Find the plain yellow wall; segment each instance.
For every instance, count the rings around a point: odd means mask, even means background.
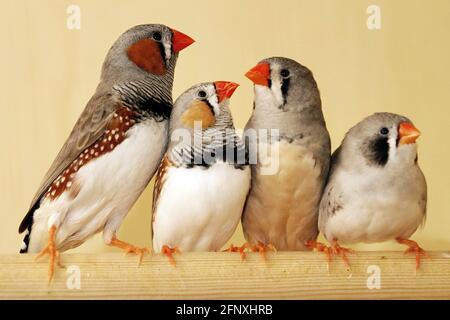
[[[0,253],[15,253],[20,246],[21,238],[17,233],[18,226],[41,179],[65,140],[77,118],[96,87],[102,62],[108,49],[119,35],[133,25],[145,23],[163,23],[191,35],[198,42],[181,53],[177,67],[173,93],[175,98],[185,89],[195,83],[212,80],[231,80],[242,84],[232,99],[232,110],[237,128],[243,128],[251,112],[253,96],[252,84],[242,75],[262,58],[278,55],[294,58],[313,70],[322,95],[324,112],[335,149],[346,131],[365,116],[377,111],[388,111],[403,114],[411,118],[423,133],[420,142],[420,163],[429,184],[429,202],[427,225],[414,236],[426,249],[450,249],[449,150],[450,68],[450,0],[419,1],[415,0],[264,1],[260,0],[194,1],[80,1],[1,1],[0,5],[0,84],[1,132],[0,185]],[[121,228],[119,237],[132,243],[149,246],[151,240],[150,225],[152,184],[139,200]],[[371,3],[381,6],[382,24],[380,31],[370,31],[366,26],[366,9]],[[81,30],[66,29],[67,5],[74,3],[81,7]],[[103,245],[102,239],[98,236],[76,250],[87,252],[114,250]],[[379,245],[356,247],[399,249],[393,242]],[[231,241],[237,244],[244,240],[240,228]]]

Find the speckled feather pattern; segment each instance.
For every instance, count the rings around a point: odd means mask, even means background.
[[[115,112],[103,135],[95,142],[81,153],[55,180],[44,195],[43,199],[48,198],[54,200],[67,190],[71,189],[75,175],[84,165],[108,152],[110,152],[126,138],[126,133],[136,122],[136,113],[126,107],[120,107]],[[71,191],[71,196],[74,198],[79,190]]]

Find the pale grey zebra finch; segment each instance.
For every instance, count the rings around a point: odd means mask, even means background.
[[[155,252],[163,252],[174,263],[172,254],[178,250],[185,251],[217,251],[227,242],[234,232],[240,220],[244,204],[250,186],[250,169],[246,163],[245,148],[240,138],[236,135],[229,107],[229,99],[238,85],[231,82],[217,81],[195,85],[180,95],[175,103],[170,122],[170,140],[167,152],[156,175],[153,205],[153,248]]]
[[[154,174],[164,153],[167,141],[168,123],[172,107],[172,87],[178,52],[194,42],[191,38],[164,25],[151,24],[136,26],[123,33],[110,49],[103,64],[99,85],[75,125],[71,133],[43,180],[18,231],[27,232],[20,252],[40,252],[38,257],[46,254],[50,255],[49,281],[53,276],[55,262],[59,263],[59,252],[79,246],[94,234],[102,231],[105,243],[142,256],[147,250],[133,246],[116,238],[116,233],[129,210]]]
[[[272,57],[264,60],[245,74],[254,84],[255,97],[253,113],[245,128],[247,137],[252,130],[259,130],[256,141],[250,141],[249,146],[250,154],[257,154],[256,164],[251,163],[252,182],[242,219],[243,228],[247,244],[255,251],[259,251],[263,254],[267,247],[274,247],[279,250],[308,250],[307,242],[315,240],[318,234],[317,220],[319,203],[328,173],[330,156],[330,139],[323,115],[319,90],[312,73],[308,68],[291,59],[280,57]],[[275,172],[264,172],[264,166],[277,164]],[[270,139],[264,140],[261,130],[265,130]],[[272,150],[271,154],[264,155],[268,150]]]
[[[376,113],[364,119],[349,130],[339,148],[333,153],[329,179],[320,205],[319,228],[326,238],[332,245],[321,250],[329,254],[341,254],[348,268],[350,266],[346,253],[350,250],[339,246],[339,242],[349,244],[358,242],[373,243],[394,239],[400,243],[409,246],[407,251],[416,255],[416,269],[420,267],[420,259],[427,253],[414,241],[409,239],[421,224],[425,221],[427,200],[427,187],[425,178],[418,164],[417,147],[416,141],[420,133],[408,118],[393,113]]]

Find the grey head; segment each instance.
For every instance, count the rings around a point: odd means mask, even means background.
[[[187,166],[198,165],[208,166],[218,160],[224,160],[223,156],[221,152],[235,151],[234,147],[241,147],[240,139],[236,136],[232,117],[229,106],[230,97],[238,86],[235,82],[217,81],[215,82],[207,82],[194,85],[181,94],[174,103],[174,107],[171,115],[169,132],[170,138],[168,150],[168,154],[171,161],[178,165],[183,165]],[[229,147],[232,149],[224,150]]]
[[[108,91],[114,89],[126,100],[134,102],[151,97],[168,102],[172,101],[171,93],[175,67],[179,51],[183,49],[194,42],[191,38],[180,32],[160,24],[146,24],[132,27],[121,35],[111,47],[104,61],[101,74],[101,81],[96,91]]]
[[[316,134],[324,134],[328,135],[322,111],[319,89],[311,71],[306,67],[292,59],[281,57],[273,57],[262,60],[253,68],[248,71],[246,75],[254,84],[255,98],[253,115],[248,127],[255,127],[280,129],[280,133],[296,138],[297,135],[314,134],[310,131],[324,131]],[[313,127],[320,128],[317,130]]]
[[[407,118],[398,114],[388,113],[375,113],[360,122],[349,130],[343,141],[339,152],[341,160],[344,164],[356,167],[361,166],[368,166],[381,168],[389,165],[393,166],[398,165],[413,164],[417,164],[417,147],[416,140],[420,135],[419,130],[415,128],[411,121]]]

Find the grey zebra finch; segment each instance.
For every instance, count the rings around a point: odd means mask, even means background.
[[[331,245],[331,250],[323,250],[329,254],[340,253],[348,268],[350,266],[346,253],[352,250],[341,247],[340,243],[348,244],[360,242],[371,243],[394,239],[401,244],[408,246],[407,252],[415,254],[417,270],[420,265],[420,259],[427,253],[414,241],[409,239],[421,224],[425,222],[427,201],[427,186],[425,178],[418,164],[417,145],[416,140],[421,134],[408,118],[393,113],[376,113],[364,119],[349,130],[339,148],[333,153],[329,179],[320,205],[319,228]]]
[[[254,84],[254,110],[245,128],[246,132],[253,130],[278,131],[277,136],[265,141],[261,136],[249,146],[251,154],[258,153],[257,162],[251,164],[252,184],[242,218],[243,231],[247,241],[246,245],[263,254],[267,248],[282,250],[307,250],[309,242],[315,240],[318,234],[317,224],[319,203],[328,173],[330,157],[330,140],[323,114],[319,90],[312,73],[308,68],[291,59],[280,57],[274,57],[263,60],[245,74]],[[265,164],[278,163],[277,170],[271,174],[264,174]],[[264,160],[262,153],[269,149],[277,151]]]

